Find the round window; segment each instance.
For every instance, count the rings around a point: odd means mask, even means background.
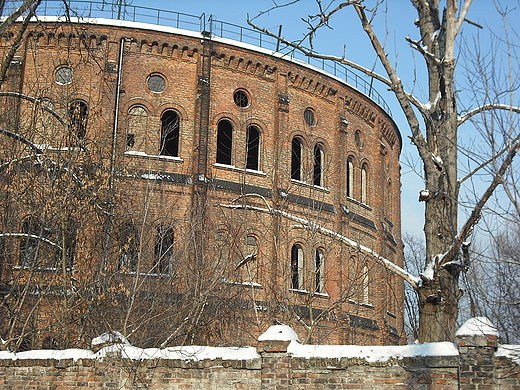
[[[62,85],[67,85],[72,83],[73,79],[73,72],[71,68],[67,66],[63,66],[59,68],[58,68],[55,73],[55,80],[57,84]]]
[[[314,112],[312,109],[308,108],[304,111],[304,119],[308,126],[315,126],[315,117]]]
[[[237,106],[243,108],[245,108],[249,106],[249,98],[247,93],[243,90],[236,90],[234,94],[234,101]]]
[[[153,74],[148,77],[147,84],[149,88],[152,92],[159,93],[163,92],[165,90],[166,82],[166,81],[163,76],[162,76],[158,74]]]

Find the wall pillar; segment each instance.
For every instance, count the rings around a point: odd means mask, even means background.
[[[460,390],[482,390],[499,389],[495,385],[494,356],[498,346],[498,334],[489,321],[483,317],[478,317],[469,320],[457,331],[456,340],[459,350],[460,357],[459,376]]]

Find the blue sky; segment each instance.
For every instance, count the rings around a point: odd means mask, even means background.
[[[404,40],[405,36],[418,38],[418,30],[413,23],[416,17],[415,11],[409,0],[391,0],[388,9],[381,9],[376,20],[377,31],[383,38],[387,26],[386,44],[390,57],[397,65],[399,75],[411,91],[412,87],[420,98],[425,90],[426,84],[419,82],[414,86],[414,77],[425,81],[423,64],[419,56],[414,55]],[[345,9],[330,22],[331,29],[322,31],[315,41],[315,50],[324,54],[342,55],[345,49],[347,58],[372,69],[375,63],[377,69],[381,70],[364,32],[362,30],[353,9]],[[414,147],[408,142],[409,128],[394,98],[383,85],[375,86],[390,106],[394,119],[400,128],[404,143],[402,158],[402,231],[422,235],[423,215],[423,205],[417,201],[419,192],[423,187],[423,181],[407,165],[407,161],[415,160],[418,170],[421,165],[417,162]],[[211,14],[220,20],[231,23],[246,26],[247,16],[252,17],[275,6],[274,0],[201,0],[164,2],[156,0],[145,1],[134,1],[133,5],[165,9],[194,15]],[[278,31],[278,26],[283,25],[282,35],[289,40],[295,40],[302,37],[307,26],[301,19],[316,13],[316,3],[312,0],[302,0],[296,4],[271,11],[256,19],[255,23],[274,32]],[[483,30],[469,24],[464,25],[464,38],[470,40],[478,33],[480,42],[485,46],[490,32],[499,30],[501,23],[491,0],[475,0],[467,18],[483,26]],[[517,0],[503,1],[509,7],[520,6]],[[282,4],[283,0],[276,0],[276,4]],[[520,11],[515,10],[517,18]],[[324,4],[330,3],[324,0]]]

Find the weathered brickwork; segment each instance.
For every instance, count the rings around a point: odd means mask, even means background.
[[[159,284],[171,302],[201,285],[211,288],[205,296],[221,295],[235,299],[233,305],[250,311],[255,324],[236,322],[232,332],[225,332],[222,324],[197,341],[218,344],[238,339],[249,345],[255,341],[250,335],[261,331],[275,320],[291,323],[301,333],[308,332],[308,341],[327,343],[389,344],[403,343],[403,284],[370,256],[369,249],[401,266],[403,261],[400,225],[400,134],[392,118],[368,97],[326,73],[259,50],[188,32],[93,24],[57,24],[48,22],[32,25],[1,90],[43,99],[39,105],[16,96],[3,96],[3,108],[10,111],[0,119],[2,127],[19,132],[55,160],[63,156],[97,180],[80,187],[87,195],[78,196],[70,217],[82,223],[77,232],[75,262],[70,277],[85,282],[110,272],[119,273],[107,291],[123,295],[133,291],[136,270],[146,277],[146,286]],[[11,205],[4,231],[20,231],[22,222],[38,211],[32,200]],[[4,242],[4,275],[18,275],[21,242],[14,239]],[[111,318],[120,318],[112,328],[121,329],[125,315],[116,311],[128,303],[109,299]],[[168,262],[158,262],[158,231],[162,242],[172,239],[173,250],[166,250]],[[179,318],[166,320],[164,325],[137,326],[140,331],[182,324],[187,315],[179,313]],[[0,52],[9,48],[13,36],[5,33],[0,42]],[[40,106],[45,104],[64,119],[64,127]],[[6,149],[5,161],[21,146],[10,140],[16,148]],[[35,323],[51,323],[44,310]],[[326,232],[333,231],[350,241],[340,242]],[[113,203],[114,208],[100,215],[99,210]],[[53,205],[68,200],[66,191]],[[92,207],[88,210],[80,200],[88,198]],[[208,303],[186,297],[203,308]],[[112,221],[105,215],[118,215]],[[242,262],[253,254],[248,264]]]
[[[494,356],[497,339],[490,338],[483,343],[473,343],[474,337],[459,339],[459,356],[421,356],[401,358],[392,358],[379,362],[370,362],[362,358],[339,358],[293,357],[287,353],[288,342],[272,341],[262,342],[258,347],[259,357],[245,360],[226,360],[218,359],[193,361],[188,357],[183,360],[154,359],[136,360],[120,357],[115,354],[102,360],[86,359],[0,359],[0,386],[5,390],[24,389],[164,389],[234,390],[239,389],[262,390],[378,389],[457,390],[514,390],[520,388],[520,367],[509,358]]]

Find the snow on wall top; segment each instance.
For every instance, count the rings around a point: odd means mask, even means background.
[[[499,336],[497,329],[488,318],[484,317],[475,317],[466,321],[459,329],[456,333],[456,336],[481,336],[486,335],[495,336]]]
[[[294,330],[290,327],[286,325],[274,325],[270,327],[269,326],[268,330],[258,337],[258,341],[298,341],[298,336]]]
[[[506,345],[506,344],[500,346],[495,354],[495,356],[500,357],[505,357],[509,358],[515,363],[520,366],[520,345]]]
[[[288,347],[288,353],[292,353],[293,357],[310,358],[316,357],[321,358],[360,358],[364,359],[368,362],[385,362],[391,359],[401,359],[407,357],[442,356],[459,356],[458,347],[454,343],[446,342],[416,344],[401,346],[368,346],[346,345],[302,345],[296,342],[292,342]]]
[[[169,347],[164,349],[154,348],[143,349],[129,345],[117,344],[103,348],[96,353],[89,350],[76,349],[58,350],[34,350],[15,353],[6,351],[0,351],[0,359],[9,359],[13,360],[26,359],[52,359],[56,360],[71,359],[75,361],[79,359],[86,359],[101,360],[109,354],[115,352],[120,353],[122,358],[126,358],[134,360],[153,359],[175,359],[187,361],[216,360],[214,359],[233,360],[250,360],[259,358],[255,347],[219,347],[197,346]]]

